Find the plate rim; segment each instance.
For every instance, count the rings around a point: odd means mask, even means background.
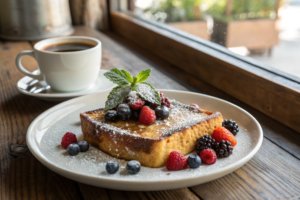
[[[19,85],[18,87],[20,81],[29,76],[23,76],[23,77],[19,79],[16,85],[17,88],[19,92],[26,95],[35,97],[40,98],[67,98],[76,97],[80,96],[93,94],[95,93],[104,92],[111,89],[117,85],[115,84],[112,85],[112,86],[100,91],[96,90],[98,91],[84,92],[80,93],[80,89],[79,91],[73,91],[78,93],[60,93],[56,94],[48,93],[31,93],[24,90],[20,89]],[[106,69],[100,69],[99,71],[99,75],[101,71],[104,72],[110,71]],[[33,72],[33,73],[38,70],[38,69]],[[35,80],[37,79],[32,79]]]
[[[232,103],[222,99],[208,95],[200,93],[187,91],[178,90],[160,89],[156,89],[163,92],[175,92],[189,94],[194,94],[212,98],[216,100],[225,102],[247,114],[255,123],[258,128],[259,132],[259,137],[255,146],[247,155],[233,164],[231,164],[215,172],[210,173],[203,175],[193,177],[183,178],[178,178],[166,180],[124,180],[117,178],[111,178],[82,174],[65,169],[58,166],[43,158],[44,156],[40,150],[37,152],[32,148],[31,143],[34,137],[30,138],[33,127],[46,115],[53,110],[75,102],[93,95],[105,92],[105,91],[95,93],[75,98],[58,104],[46,110],[33,120],[30,125],[27,131],[26,139],[27,145],[29,149],[36,159],[40,161],[43,165],[57,173],[74,180],[76,180],[69,176],[76,176],[82,178],[96,179],[99,181],[107,181],[113,183],[122,183],[147,184],[155,182],[165,183],[169,183],[181,181],[193,180],[201,178],[204,179],[210,176],[222,177],[221,174],[225,173],[224,176],[239,168],[245,164],[257,153],[261,146],[263,141],[263,131],[258,121],[248,112],[242,108]]]

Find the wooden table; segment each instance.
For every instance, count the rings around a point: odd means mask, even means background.
[[[26,132],[29,125],[37,116],[56,104],[47,102],[21,94],[16,87],[17,81],[23,76],[17,69],[15,65],[15,58],[20,51],[32,49],[32,43],[27,41],[0,41],[0,173],[0,199],[103,199],[168,199],[172,200],[179,199],[300,199],[300,135],[287,127],[205,83],[193,78],[179,70],[174,66],[146,52],[111,32],[101,33],[85,27],[76,27],[75,35],[91,36],[99,39],[103,45],[103,57],[102,68],[109,69],[114,67],[123,68],[135,75],[141,70],[149,68],[153,69],[149,82],[157,88],[195,91],[223,98],[240,106],[255,116],[262,125],[265,137],[261,149],[249,162],[239,169],[223,178],[204,184],[192,187],[166,191],[142,192],[136,192],[120,191],[94,187],[76,182],[63,177],[46,168],[38,161],[33,156],[26,148]],[[24,65],[30,70],[35,70],[38,66],[33,59],[24,57]],[[201,91],[195,89],[194,85],[201,86]]]

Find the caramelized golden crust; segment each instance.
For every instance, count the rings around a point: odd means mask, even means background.
[[[110,129],[107,125],[108,124],[104,119],[104,114],[105,112],[102,108],[97,110],[79,114],[80,115],[83,135],[85,140],[92,145],[113,156],[118,158],[122,158],[128,160],[138,160],[143,166],[152,167],[159,167],[164,166],[171,151],[178,151],[184,155],[186,155],[194,151],[196,142],[196,139],[206,134],[212,135],[214,127],[221,126],[223,119],[220,113],[205,112],[206,116],[202,121],[192,126],[170,134],[158,137],[155,131],[155,127],[160,125],[156,124],[145,126],[145,130],[149,132],[151,130],[154,134],[143,135],[142,132],[133,134],[130,132],[124,131],[124,132],[114,128]],[[132,127],[138,125],[137,122],[129,121],[120,121],[118,126],[122,128],[127,127]]]

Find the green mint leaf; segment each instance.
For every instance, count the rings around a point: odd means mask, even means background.
[[[159,94],[152,85],[146,82],[140,82],[142,83],[137,83],[132,89],[132,90],[137,92],[143,100],[145,100],[155,104],[161,105],[161,98]]]
[[[132,88],[136,85],[137,81],[137,77],[135,75],[133,78],[133,83],[132,81],[131,86]]]
[[[128,95],[131,91],[131,87],[129,86],[117,86],[112,89],[112,90],[109,94],[107,99],[105,103],[105,110],[108,110],[114,108],[118,105],[122,103],[127,97]]]
[[[104,72],[104,76],[108,78],[111,81],[116,84],[120,86],[125,85],[127,85],[131,83],[129,80],[127,80],[128,77],[120,70],[116,68],[115,68],[105,73]]]
[[[137,82],[139,83],[144,81],[150,76],[151,70],[152,69],[149,69],[142,71],[136,76],[137,78]]]
[[[133,81],[133,79],[129,72],[128,72],[125,70],[121,69],[120,71],[123,73],[123,77],[126,78],[131,84]]]

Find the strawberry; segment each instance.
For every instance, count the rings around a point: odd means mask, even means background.
[[[237,144],[237,139],[236,141],[235,137],[230,131],[225,128],[221,126],[216,128],[215,129],[211,137],[216,140],[214,141],[216,142],[220,142],[222,140],[229,141],[233,147]]]
[[[214,164],[216,162],[217,158],[215,151],[212,149],[203,149],[205,150],[201,151],[200,156],[201,160],[205,163],[209,165]]]
[[[142,124],[149,124],[153,123],[156,119],[155,111],[150,108],[147,106],[143,106],[141,110],[139,118],[139,122]]]
[[[188,164],[187,162],[187,158],[180,153],[176,151],[172,151],[169,156],[167,161],[166,168],[171,171],[176,171],[181,170],[187,168]]]
[[[74,144],[77,143],[77,139],[76,135],[70,132],[67,132],[62,138],[61,144],[63,148],[67,149],[67,148],[70,144]]]

